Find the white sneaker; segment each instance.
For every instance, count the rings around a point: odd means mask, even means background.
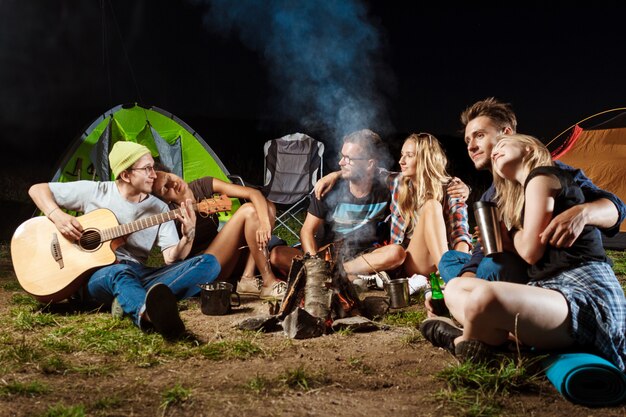
[[[420,290],[425,288],[428,284],[428,280],[424,275],[415,274],[408,278],[409,290],[410,295],[413,295],[419,292]]]
[[[369,289],[371,289],[376,288],[381,290],[384,288],[384,284],[383,280],[380,276],[380,274],[386,274],[386,272],[382,272],[378,274],[366,275],[357,275],[357,279],[361,279]]]
[[[351,281],[353,286],[357,291],[357,293],[362,293],[368,291],[369,289],[368,283],[360,276],[358,276],[358,277]]]

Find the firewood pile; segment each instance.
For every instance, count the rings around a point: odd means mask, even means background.
[[[371,297],[361,300],[357,291],[348,278],[343,268],[338,248],[329,245],[314,256],[308,255],[294,258],[289,273],[287,290],[278,310],[271,311],[274,315],[247,319],[240,323],[238,327],[247,330],[276,331],[282,329],[287,336],[293,339],[304,339],[316,337],[346,328],[356,331],[370,331],[379,329],[380,325],[371,321],[386,314],[389,306],[388,301],[385,297]]]

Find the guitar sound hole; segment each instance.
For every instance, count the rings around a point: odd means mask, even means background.
[[[101,238],[99,232],[94,230],[89,229],[84,231],[79,241],[79,244],[82,249],[89,251],[98,249],[101,244]]]

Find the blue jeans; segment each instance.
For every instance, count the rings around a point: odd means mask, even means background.
[[[135,324],[140,325],[140,316],[145,308],[145,299],[147,290],[152,286],[158,283],[162,283],[168,286],[179,300],[198,295],[200,291],[199,284],[214,282],[221,270],[221,266],[213,255],[202,254],[174,264],[158,268],[149,267],[133,262],[120,263],[98,269],[90,278],[87,285],[87,290],[90,297],[100,303],[110,304],[116,297],[125,314],[129,314]]]
[[[501,281],[519,283],[527,283],[529,279],[527,273],[528,265],[518,256],[509,252],[504,252],[493,257],[485,257],[481,260],[478,268],[476,272],[476,277],[490,281]],[[459,276],[462,268],[471,258],[470,254],[465,253],[454,250],[449,250],[443,254],[439,264],[439,269],[440,275],[445,282]]]

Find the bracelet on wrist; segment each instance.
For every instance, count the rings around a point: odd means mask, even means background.
[[[51,220],[50,218],[51,214],[55,212],[57,210],[61,208],[57,206],[58,207],[56,207],[47,214],[46,217]]]

